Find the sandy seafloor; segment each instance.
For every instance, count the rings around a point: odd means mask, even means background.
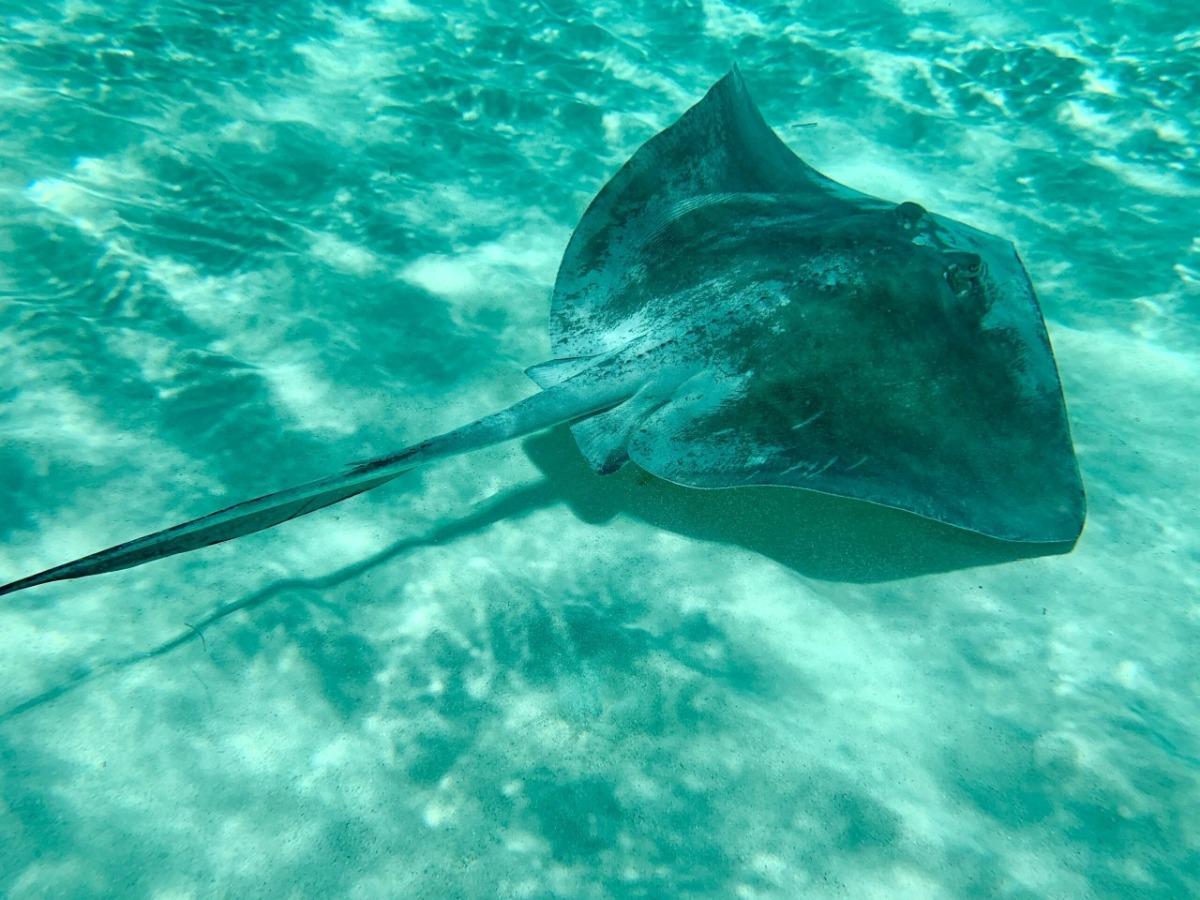
[[[4,3],[0,84],[0,582],[440,432],[532,393],[522,369],[548,356],[545,316],[558,260],[586,202],[642,141],[671,122],[736,60],[769,121],[803,157],[838,181],[898,201],[906,198],[1015,240],[1038,288],[1058,361],[1091,508],[1074,552],[1040,556],[883,509],[786,490],[688,492],[629,469],[607,479],[589,473],[563,429],[447,463],[281,529],[118,574],[13,594],[0,610],[0,895],[15,897],[522,897],[1183,898],[1200,895],[1200,502],[1200,175],[1200,32],[1191,3],[728,3],[218,3]]]

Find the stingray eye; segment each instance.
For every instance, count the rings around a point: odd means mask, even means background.
[[[947,282],[954,293],[960,296],[968,292],[974,287],[978,286],[978,282],[984,271],[984,264],[982,258],[977,254],[969,252],[952,252],[947,254],[947,264],[945,275]]]
[[[916,229],[926,214],[926,210],[920,205],[912,201],[904,201],[894,208],[894,212],[902,230],[907,231],[912,231]]]

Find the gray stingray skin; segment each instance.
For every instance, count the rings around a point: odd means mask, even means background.
[[[678,121],[645,144],[597,195],[571,238],[554,287],[550,328],[555,359],[528,370],[543,390],[505,410],[392,454],[352,466],[342,473],[254,499],[0,586],[0,595],[49,582],[119,570],[269,528],[382,485],[416,466],[570,421],[581,450],[597,472],[612,472],[630,459],[657,476],[688,486],[784,485],[872,501],[1008,541],[1074,541],[1083,527],[1084,499],[1053,355],[1032,287],[1011,243],[905,202],[898,205],[853,191],[821,175],[792,153],[761,118],[736,67]]]
[[[581,448],[598,471],[612,471],[627,457],[658,476],[686,486],[786,485],[875,502],[998,538],[1034,542],[1073,541],[1083,527],[1084,499],[1055,363],[1032,285],[1010,242],[924,210],[915,203],[892,204],[834,183],[794,155],[765,123],[735,68],[680,120],[645,144],[597,196],[572,237],[557,278],[551,316],[552,348],[560,356],[605,359],[646,372],[644,383],[656,382],[622,407],[574,426]]]

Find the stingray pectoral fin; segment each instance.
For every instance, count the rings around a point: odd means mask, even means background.
[[[693,379],[669,402],[647,417],[629,440],[629,459],[654,475],[688,487],[711,488],[770,485],[800,488],[879,504],[1002,540],[1030,543],[1061,543],[1076,540],[1084,524],[1084,495],[1057,391],[1032,392],[1018,409],[935,407],[936,393],[917,418],[906,407],[860,399],[868,396],[867,385],[843,378],[854,390],[839,390],[842,383],[824,383],[820,390],[808,389],[801,379],[781,379],[773,372],[736,379]]]
[[[535,395],[507,409],[395,453],[360,463],[346,472],[252,499],[188,522],[127,542],[1,586],[0,595],[50,582],[112,572],[261,531],[340,502],[391,481],[404,472],[437,459],[457,455],[514,438],[612,405],[625,399],[620,387],[597,390],[594,384],[567,383]]]

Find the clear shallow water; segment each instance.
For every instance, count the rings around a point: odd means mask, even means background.
[[[0,575],[14,577],[452,427],[531,392],[521,369],[548,355],[544,316],[558,259],[583,207],[618,165],[737,61],[768,120],[812,165],[859,190],[920,204],[1015,239],[1038,288],[1063,377],[1091,513],[1073,553],[1038,558],[889,511],[793,493],[686,492],[629,471],[604,479],[590,475],[561,430],[445,464],[286,528],[120,574],[7,596],[0,616],[0,776],[0,891],[13,896],[309,896],[1186,897],[1200,891],[1197,440],[1200,36],[1187,4],[1054,8],[868,3],[852,12],[822,4],[421,5],[394,0],[373,5],[72,3],[5,10],[0,59]]]

